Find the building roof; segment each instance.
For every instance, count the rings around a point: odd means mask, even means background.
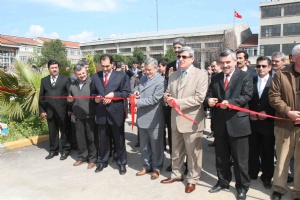
[[[31,38],[20,37],[7,35],[0,35],[0,38],[4,41],[0,43],[6,44],[10,44],[19,45],[23,44],[30,45],[40,45],[42,44],[38,42]]]
[[[196,36],[210,35],[223,34],[225,30],[232,29],[234,25],[230,24],[224,24],[222,25],[213,25],[197,27],[187,28],[176,29],[164,30],[152,32],[144,32],[128,34],[124,34],[114,35],[108,38],[98,39],[100,40],[85,43],[81,43],[80,46],[90,45],[97,44],[111,43],[123,41],[132,41],[145,40],[149,40],[157,38],[161,39],[168,38],[172,38],[187,36],[198,35]],[[245,25],[248,23],[236,23],[235,26]]]
[[[254,46],[258,46],[258,34],[252,34],[251,36],[247,38],[244,42],[240,43],[242,44],[238,46],[240,47],[244,47],[242,48],[247,47]]]
[[[67,46],[65,47],[72,48],[79,48],[79,44],[78,42],[74,42],[61,40],[61,42],[65,45]],[[37,39],[43,42],[48,42],[54,39],[46,38],[38,37]]]

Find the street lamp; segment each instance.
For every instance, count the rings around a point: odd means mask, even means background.
[[[157,13],[156,17],[157,25],[157,33],[158,31],[158,0],[156,0],[156,9]]]

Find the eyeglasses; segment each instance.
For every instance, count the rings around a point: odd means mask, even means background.
[[[256,65],[256,68],[262,68],[260,67],[264,68],[268,67],[268,65]]]
[[[183,55],[179,55],[178,54],[177,59],[183,58],[181,59],[186,59],[192,57],[190,56]]]

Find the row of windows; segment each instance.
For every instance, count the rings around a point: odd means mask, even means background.
[[[265,56],[270,56],[275,52],[279,52],[280,50],[280,44],[273,44],[271,45],[260,45],[260,55]],[[293,47],[297,45],[296,43],[290,43],[288,44],[282,44],[282,49],[281,51],[287,55],[291,54],[291,52],[293,48]]]
[[[282,16],[281,11],[282,5],[275,5],[271,6],[265,6],[261,7],[261,18],[279,17]],[[299,15],[300,13],[300,2],[296,2],[298,3],[292,3],[283,5],[284,11],[284,16],[297,15]]]
[[[282,25],[279,24],[275,25],[261,26],[261,37],[268,37],[281,36],[281,26]],[[289,24],[283,24],[283,36],[298,35],[300,35],[300,23],[293,23]]]

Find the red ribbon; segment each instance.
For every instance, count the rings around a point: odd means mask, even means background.
[[[134,126],[135,120],[135,110],[136,102],[134,94],[131,94],[129,97],[131,105],[130,109],[131,113],[131,114],[132,120],[131,118],[132,122],[132,131]]]
[[[21,93],[14,90],[2,87],[3,86],[0,86],[0,90],[5,92],[17,94],[19,94]]]
[[[230,104],[226,105],[228,106],[228,108],[238,111],[245,112],[250,114],[254,114],[260,116],[271,118],[279,120],[288,121],[293,121],[295,120],[283,118],[277,117],[271,115],[265,114],[258,112],[243,108]],[[226,104],[218,103],[217,102],[216,107],[221,107],[219,106],[224,105]]]
[[[197,125],[198,123],[192,119],[183,114],[182,112],[175,101],[173,100],[175,99],[170,99],[169,101],[172,105],[174,109],[178,112],[179,115],[185,118],[193,123]]]

